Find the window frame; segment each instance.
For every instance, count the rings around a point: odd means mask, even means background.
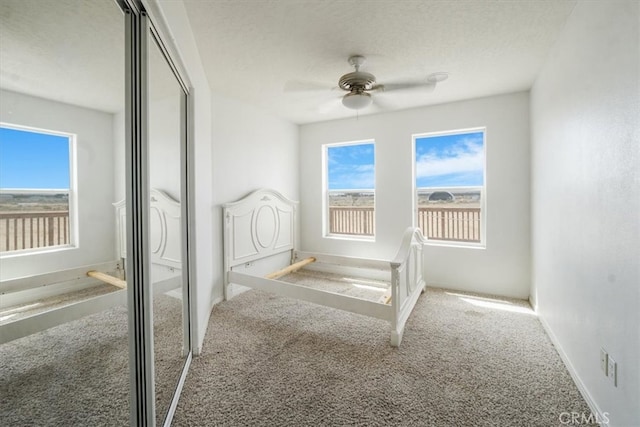
[[[375,242],[376,234],[376,220],[375,222],[377,200],[376,193],[376,175],[375,171],[376,167],[376,146],[374,138],[369,138],[360,140],[322,144],[322,202],[323,206],[322,213],[322,234],[323,238],[345,240]],[[353,146],[355,145],[372,145],[373,151],[374,184],[372,190],[364,189],[349,189],[329,190],[329,173],[328,169],[329,149],[334,147]],[[330,233],[330,203],[329,198],[330,192],[336,191],[354,191],[371,192],[373,195],[373,235],[352,234]]]
[[[36,248],[16,249],[9,251],[0,252],[0,259],[46,253],[52,252],[56,252],[79,248],[78,218],[79,218],[77,198],[77,135],[72,133],[30,126],[11,123],[0,121],[0,128],[4,128],[19,131],[50,135],[67,138],[68,142],[69,174],[69,189],[45,189],[27,188],[19,189],[28,191],[59,192],[66,192],[68,196],[68,244],[45,246]]]
[[[412,199],[413,206],[412,211],[413,215],[412,222],[414,226],[419,228],[418,215],[419,208],[418,204],[417,167],[417,140],[425,138],[474,133],[482,133],[483,139],[482,147],[483,149],[483,184],[480,191],[480,242],[466,241],[440,240],[428,238],[425,234],[426,244],[432,246],[451,247],[473,249],[486,249],[487,245],[487,163],[487,130],[486,126],[459,129],[442,131],[437,131],[412,134]],[[459,186],[458,188],[469,188],[469,186]],[[445,187],[448,188],[455,188],[457,187]]]

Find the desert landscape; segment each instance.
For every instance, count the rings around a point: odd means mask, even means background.
[[[52,194],[46,193],[38,193],[12,192],[2,191],[0,194],[0,212],[34,212],[67,211],[69,206],[68,193],[63,193]]]
[[[443,207],[464,207],[475,208],[480,207],[481,195],[481,188],[445,188],[431,189],[433,188],[418,189],[418,207],[424,207],[434,206]],[[331,191],[329,197],[329,205],[333,207],[374,207],[374,196],[373,192],[359,191]],[[450,193],[452,197],[450,200],[429,200],[434,193],[441,193],[443,192]]]

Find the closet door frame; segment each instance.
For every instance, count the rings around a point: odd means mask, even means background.
[[[152,297],[150,291],[150,250],[148,237],[150,200],[148,150],[148,49],[149,37],[155,37],[184,92],[182,110],[181,173],[181,185],[183,284],[183,314],[184,336],[183,347],[185,361],[178,385],[174,391],[169,410],[164,422],[165,427],[170,425],[193,354],[195,316],[192,307],[195,264],[189,255],[194,252],[192,195],[193,183],[193,101],[185,70],[172,59],[177,51],[173,45],[167,45],[165,40],[172,40],[164,36],[163,23],[155,0],[115,0],[123,9],[125,16],[125,77],[126,187],[127,265],[129,333],[130,399],[130,426],[155,426],[155,396]],[[154,13],[161,29],[154,25]],[[150,17],[147,10],[155,11]]]
[[[193,242],[191,225],[193,221],[190,216],[192,212],[190,192],[193,183],[191,170],[192,160],[192,144],[189,139],[191,129],[189,119],[192,115],[189,107],[191,98],[189,88],[182,76],[153,20],[147,18],[146,43],[155,43],[173,74],[182,91],[180,103],[180,170],[181,180],[180,184],[181,200],[181,223],[182,233],[181,250],[182,260],[183,306],[182,310],[183,338],[182,351],[185,362],[176,388],[173,393],[171,403],[164,421],[164,426],[170,425],[177,406],[181,391],[186,378],[193,354],[192,349],[193,335],[191,301],[191,281],[194,277],[191,273],[193,260],[190,248],[194,247]],[[150,142],[147,138],[146,145],[148,150],[150,146]],[[146,123],[148,130],[150,124],[148,119]],[[151,334],[153,334],[153,325],[151,325]],[[148,118],[147,110],[144,115]],[[149,107],[144,103],[145,108]]]

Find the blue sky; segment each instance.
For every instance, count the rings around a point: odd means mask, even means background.
[[[416,139],[416,187],[439,187],[482,186],[484,179],[484,150],[483,132],[470,132],[466,133],[421,137]],[[328,147],[328,190],[357,189],[374,189],[375,180],[374,167],[374,143],[332,146]]]
[[[484,159],[483,132],[473,132],[460,134],[435,136],[416,138],[416,187],[422,187],[483,186]]]
[[[361,144],[333,146],[328,147],[327,151],[328,171],[328,190],[354,189],[374,189],[375,178],[374,171],[374,143]]]
[[[69,189],[69,137],[60,136],[0,127],[0,188],[64,189]]]

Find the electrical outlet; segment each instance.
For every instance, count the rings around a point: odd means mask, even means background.
[[[600,365],[601,369],[604,373],[605,376],[608,376],[608,355],[606,351],[602,348],[600,350]]]
[[[617,388],[617,364],[614,359],[609,356],[608,359],[608,366],[607,373],[609,378],[612,382],[615,388],[616,386]]]

